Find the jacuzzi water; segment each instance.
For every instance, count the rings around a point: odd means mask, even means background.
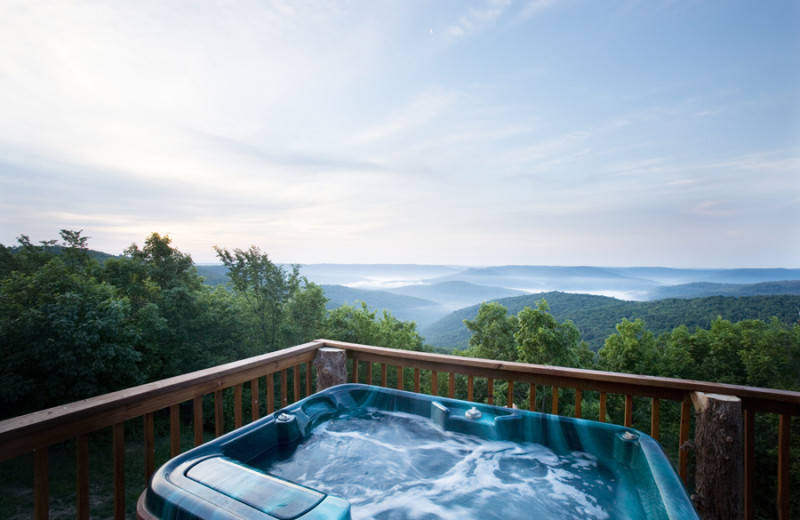
[[[353,519],[417,519],[557,518],[600,519],[621,518],[614,503],[619,477],[614,470],[587,453],[580,452],[558,455],[541,444],[504,441],[487,441],[475,436],[444,431],[429,420],[410,414],[361,409],[340,416],[322,425],[289,452],[272,451],[249,463],[269,473],[350,500]],[[644,512],[640,510],[625,512],[624,518],[644,518]]]
[[[656,441],[641,432],[619,426],[484,405],[362,385],[342,385],[314,395],[171,460],[157,471],[139,502],[138,512],[141,519],[241,519],[282,520],[361,519],[398,520],[547,518],[552,519],[698,519],[682,484]]]

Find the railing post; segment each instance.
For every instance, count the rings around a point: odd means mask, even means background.
[[[347,354],[345,350],[336,348],[322,347],[318,349],[314,362],[314,366],[316,370],[316,391],[319,392],[332,386],[346,383],[347,379]]]
[[[743,460],[743,425],[741,400],[733,396],[695,392],[691,394],[696,414],[695,445],[696,479],[696,493],[691,497],[701,518],[741,520],[743,516],[743,495],[744,483]]]

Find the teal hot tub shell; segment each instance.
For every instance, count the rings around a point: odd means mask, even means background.
[[[377,491],[382,498],[393,492],[405,494],[399,502],[418,506],[415,515],[386,509],[370,518],[465,518],[516,518],[504,505],[513,503],[524,517],[698,519],[682,484],[657,441],[639,431],[615,425],[504,408],[357,384],[345,384],[320,392],[170,460],[155,473],[138,504],[140,518],[179,519],[239,519],[284,520],[341,519],[360,518],[357,491],[351,496],[340,496],[376,477],[366,475],[372,470],[391,480],[386,491]],[[480,473],[477,466],[461,465],[461,459],[485,448],[501,458],[489,479],[510,481],[510,491],[492,488],[478,500],[459,499],[455,510],[451,499],[430,494],[425,485],[393,485],[406,477],[393,475],[378,454],[340,447],[348,439],[383,436],[382,446],[392,452],[395,437],[413,443],[400,450],[413,450],[419,442],[400,431],[381,432],[371,427],[363,434],[341,425],[353,420],[356,425],[383,423],[385,415],[397,414],[399,425],[384,428],[405,428],[406,423],[428,436],[445,438],[459,448],[447,452],[443,465],[431,462],[439,448],[427,448],[424,463],[415,462],[412,471],[417,479],[420,465],[447,476],[447,486],[457,487],[460,474]],[[535,457],[553,459],[567,456],[578,477],[588,481],[580,493],[582,505],[562,504],[564,478],[533,491],[519,482],[529,475],[534,479],[561,472],[564,466],[544,467]],[[339,481],[349,468],[355,485],[336,488],[345,492],[331,492],[325,482],[310,478],[325,449],[334,450],[328,463]],[[338,443],[304,444],[327,429]],[[338,453],[355,451],[350,462],[339,461]],[[287,464],[312,466],[286,472]],[[589,463],[594,469],[588,478],[581,468]],[[514,469],[514,457],[520,458],[522,469]],[[555,494],[549,502],[536,495]],[[440,512],[443,503],[453,514]],[[535,449],[546,456],[529,454]],[[486,479],[479,474],[472,479]]]

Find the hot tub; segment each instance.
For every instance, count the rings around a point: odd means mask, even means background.
[[[656,441],[637,430],[608,424],[485,405],[363,385],[349,384],[327,389],[170,460],[155,473],[137,506],[140,519],[230,519],[293,520],[369,518],[383,519],[494,518],[698,519],[682,484]]]

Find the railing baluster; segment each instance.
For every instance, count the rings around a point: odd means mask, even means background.
[[[285,369],[281,371],[280,380],[280,387],[281,407],[286,407],[288,404],[288,371]]]
[[[488,404],[493,405],[494,403],[494,379],[492,378],[488,378],[487,385],[488,400]]]
[[[559,409],[559,387],[553,386],[552,391],[552,409],[551,413],[554,415],[558,415]]]
[[[680,431],[679,446],[679,475],[685,485],[688,484],[688,458],[689,452],[687,442],[689,440],[690,428],[691,402],[687,395],[684,399],[681,404]]]
[[[431,394],[434,396],[438,396],[438,373],[436,370],[432,370],[431,373]]]
[[[381,387],[386,387],[387,385],[387,365],[388,364],[385,363],[381,364]]]
[[[509,380],[508,383],[507,401],[507,405],[505,405],[509,408],[513,408],[514,404],[514,382]]]
[[[234,388],[234,428],[240,428],[243,424],[243,384],[237,384]]]
[[[223,398],[223,392],[220,388],[214,392],[214,405],[215,427],[215,437],[221,436],[224,432],[224,421]]]
[[[204,443],[203,420],[203,396],[198,396],[193,399],[193,420],[194,442],[195,447],[196,447]]]
[[[49,518],[49,455],[47,446],[39,449],[35,450],[34,473],[34,518],[37,520],[45,520]]]
[[[582,390],[576,388],[575,407],[575,418],[582,418]]]
[[[626,393],[625,397],[624,420],[624,426],[629,427],[633,426],[632,425],[633,401],[632,395]]]
[[[533,382],[529,386],[529,410],[531,411],[535,411],[536,409],[536,386]]]
[[[468,394],[467,399],[469,401],[474,401],[474,376],[472,375],[468,375],[467,384],[467,390]]]
[[[397,389],[399,390],[403,390],[404,388],[404,383],[403,379],[404,375],[404,371],[403,366],[399,365],[397,367]]]
[[[789,520],[791,517],[790,507],[791,491],[790,472],[791,464],[790,458],[791,436],[791,415],[785,414],[779,415],[778,438],[778,460],[777,493],[778,515],[779,520]]]
[[[455,397],[455,375],[452,371],[451,373],[450,371],[448,381],[449,381],[448,388],[448,394],[451,399]]]
[[[305,388],[306,396],[312,395],[312,364],[309,360],[305,365],[305,373],[306,377],[305,384]]]
[[[652,398],[651,417],[651,430],[650,434],[655,440],[659,441],[660,425],[660,400],[657,398]]]
[[[294,398],[294,402],[299,401],[301,397],[300,384],[300,374],[299,365],[295,365],[293,368],[293,380]]]
[[[79,520],[89,520],[89,470],[88,466],[89,454],[89,439],[88,435],[81,435],[76,438],[76,518]]]
[[[254,421],[260,418],[260,403],[259,386],[259,382],[258,378],[255,378],[250,381],[251,397],[251,417],[253,421]]]
[[[266,376],[266,388],[267,410],[267,415],[273,414],[274,410],[275,397],[274,394],[274,373],[271,373]]]
[[[180,423],[180,409],[178,404],[170,405],[170,457],[174,457],[181,453],[180,444],[181,440]]]
[[[154,413],[147,413],[144,417],[143,425],[144,435],[144,482],[146,486],[149,482],[150,478],[155,471],[155,452],[154,429]]]
[[[755,471],[755,413],[752,409],[745,407],[744,412],[744,494],[744,520],[755,520],[755,509],[753,499],[753,478]]]
[[[420,369],[415,367],[414,372],[414,392],[416,393],[420,393],[421,386],[420,375]]]
[[[124,445],[124,423],[117,423],[113,425],[113,440],[112,444],[113,448],[113,488],[114,518],[117,520],[124,520],[125,516],[125,473],[124,468],[125,464]]]
[[[606,421],[607,409],[606,411],[607,401],[607,396],[605,392],[600,392],[599,399],[599,419],[598,417],[599,422],[605,423]]]
[[[359,362],[357,359],[353,359],[352,369],[353,383],[360,383],[359,378]]]

